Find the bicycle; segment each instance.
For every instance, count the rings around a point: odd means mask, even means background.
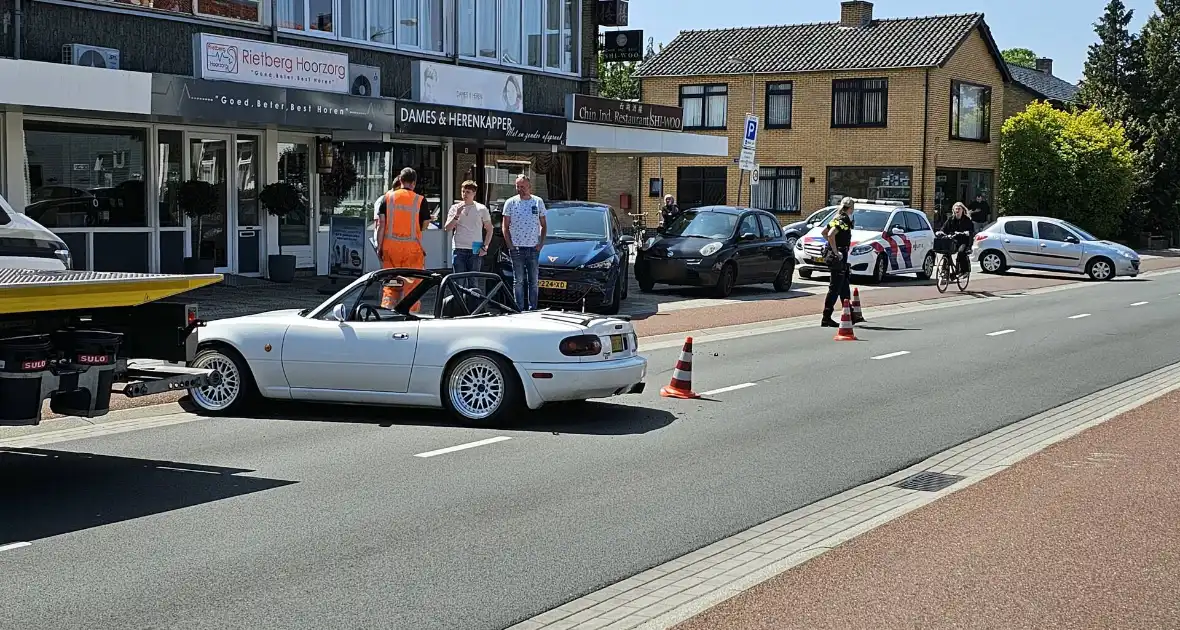
[[[945,293],[950,284],[951,276],[955,275],[957,284],[960,291],[965,291],[969,283],[970,277],[970,267],[964,270],[959,270],[955,261],[958,251],[958,243],[952,236],[961,235],[970,236],[969,232],[957,232],[950,236],[939,232],[935,234],[934,251],[941,259],[936,274],[936,288],[941,293]]]

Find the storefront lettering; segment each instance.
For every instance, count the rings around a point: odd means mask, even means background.
[[[565,139],[564,121],[558,118],[523,114],[504,114],[496,111],[467,109],[409,104],[398,104],[397,109],[397,123],[400,130],[407,133],[423,134],[456,135],[467,137],[503,138],[526,142],[541,142],[560,145]]]
[[[681,108],[628,101],[624,101],[579,95],[571,95],[572,99],[567,104],[567,108],[572,104],[575,109],[571,118],[576,121],[627,127],[677,131],[682,129]]]

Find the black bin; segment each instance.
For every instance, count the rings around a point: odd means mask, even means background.
[[[52,346],[49,335],[33,335],[0,339],[0,425],[12,426],[35,425],[40,422],[42,405],[48,389],[42,385],[50,374],[48,368]]]
[[[50,407],[52,411],[59,414],[86,417],[96,417],[108,414],[119,349],[122,342],[122,334],[103,331],[73,330],[62,330],[54,334],[54,347],[61,353],[66,364],[62,370],[58,387],[51,397]]]

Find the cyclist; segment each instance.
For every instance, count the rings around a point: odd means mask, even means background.
[[[970,262],[968,252],[971,246],[971,240],[974,233],[974,224],[964,204],[956,201],[952,209],[952,214],[942,226],[940,233],[953,238],[957,246],[956,266],[959,274],[970,271]]]

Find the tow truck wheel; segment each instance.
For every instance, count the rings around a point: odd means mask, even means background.
[[[220,374],[221,379],[219,385],[207,387],[189,389],[189,395],[193,402],[202,412],[213,415],[229,415],[240,410],[249,402],[256,390],[252,375],[244,359],[235,351],[229,348],[220,346],[209,346],[199,350],[191,365],[196,368],[212,370]]]

